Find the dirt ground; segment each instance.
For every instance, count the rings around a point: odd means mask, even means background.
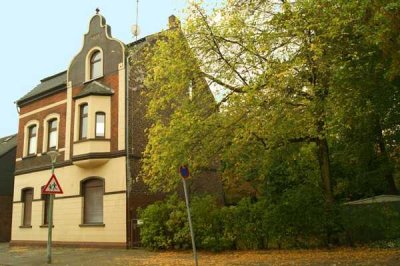
[[[385,265],[394,266],[400,265],[400,249],[377,249],[357,248],[355,249],[345,248],[340,249],[322,250],[281,250],[226,252],[219,253],[203,252],[199,252],[199,266],[208,265],[249,265],[253,266],[258,265],[327,265],[331,266],[348,265]],[[184,252],[155,252],[139,249],[128,250],[120,249],[105,249],[63,248],[55,247],[53,250],[53,265],[93,265],[97,266],[106,265],[144,265],[148,266],[165,265],[194,265],[192,253],[188,251]],[[35,247],[9,247],[7,243],[0,243],[0,265],[46,265],[46,249]]]

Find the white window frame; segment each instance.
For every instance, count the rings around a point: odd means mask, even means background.
[[[43,141],[42,150],[43,152],[47,152],[49,147],[48,148],[49,134],[49,130],[48,125],[49,127],[49,121],[53,119],[56,119],[57,121],[56,148],[57,151],[59,148],[59,142],[60,122],[60,115],[57,113],[52,113],[45,117],[45,118],[43,121]]]
[[[103,51],[100,47],[96,46],[89,50],[86,57],[85,77],[85,81],[89,81],[100,78],[104,76],[104,55]],[[100,52],[101,58],[101,68],[102,70],[100,75],[93,78],[91,78],[91,61],[93,54],[97,53],[95,52]]]
[[[24,137],[23,156],[26,157],[36,155],[38,154],[38,142],[39,136],[40,124],[38,120],[31,120],[26,123],[24,127]],[[28,154],[29,149],[28,144],[29,146],[29,128],[34,125],[35,125],[37,129],[36,130],[36,150],[34,153],[30,154]]]

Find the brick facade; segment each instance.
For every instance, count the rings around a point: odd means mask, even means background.
[[[139,177],[141,169],[141,162],[144,150],[148,141],[146,130],[151,126],[151,122],[145,117],[148,100],[143,96],[142,92],[146,89],[143,83],[144,76],[143,69],[145,68],[136,62],[141,62],[140,57],[142,55],[139,47],[139,53],[132,56],[133,65],[130,68],[128,90],[128,115],[129,137],[129,147],[131,187],[129,195],[129,213],[131,217],[131,223],[128,232],[131,238],[132,245],[135,246],[140,242],[140,236],[138,229],[134,222],[138,219],[137,212],[138,207],[143,208],[157,201],[163,200],[167,194],[161,193],[152,193],[149,189]],[[223,187],[221,179],[216,172],[210,171],[206,171],[188,180],[189,193],[206,194],[212,194],[216,197],[218,202],[222,204],[224,203]],[[184,197],[183,188],[183,184],[178,187],[178,195],[182,198]],[[157,40],[150,37],[146,44],[152,44]],[[206,100],[213,101],[214,99],[210,91]],[[142,42],[139,46],[146,46]],[[170,113],[165,113],[167,118]]]

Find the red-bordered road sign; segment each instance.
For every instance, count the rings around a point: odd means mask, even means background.
[[[52,174],[52,175],[45,187],[42,190],[42,194],[63,194],[63,191],[55,175],[56,174]]]

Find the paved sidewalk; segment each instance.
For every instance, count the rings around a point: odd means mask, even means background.
[[[71,248],[53,247],[52,252],[52,265],[94,265],[98,266],[107,265],[153,265],[151,264],[146,264],[146,261],[158,254],[149,251],[138,249],[127,250],[123,249],[106,249],[84,248]],[[47,265],[46,260],[46,247],[9,247],[8,243],[0,243],[0,266],[17,265]],[[123,259],[129,257],[129,260]]]
[[[329,266],[358,265],[362,266],[375,265],[396,266],[400,265],[400,249],[339,248],[330,250],[273,250],[251,251],[235,251],[218,253],[204,252],[199,252],[199,266],[252,266],[275,265],[308,265],[315,266],[325,265]],[[56,247],[53,250],[53,261],[52,265],[92,265],[96,266],[109,265],[156,266],[160,265],[169,266],[194,265],[191,251],[167,252],[153,252],[141,249],[134,249],[130,250],[120,249],[64,248]],[[17,265],[46,265],[46,248],[42,247],[9,247],[8,243],[0,243],[0,266]]]

